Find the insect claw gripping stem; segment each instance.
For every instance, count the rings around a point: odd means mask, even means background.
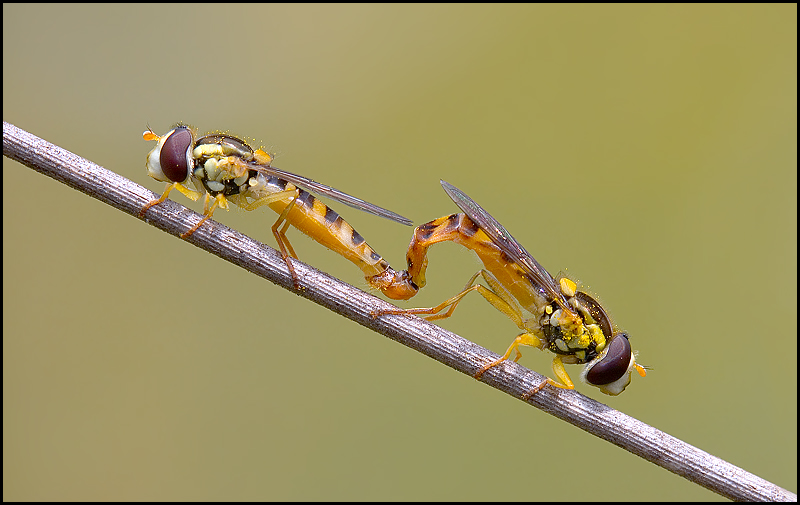
[[[527,401],[544,388],[549,382],[548,380],[545,380],[535,388],[530,391],[529,392],[522,395],[521,399],[525,401]]]

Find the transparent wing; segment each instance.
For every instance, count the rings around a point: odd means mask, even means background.
[[[569,308],[565,299],[553,278],[525,249],[506,229],[483,208],[459,189],[443,180],[439,181],[448,195],[465,214],[482,230],[487,234],[494,244],[529,275],[531,281],[545,299],[557,301],[565,309]]]
[[[285,180],[308,191],[321,195],[354,208],[409,226],[413,224],[411,220],[398,214],[345,193],[305,177],[282,170],[271,166],[254,163],[246,163],[250,168],[266,175],[272,175]]]

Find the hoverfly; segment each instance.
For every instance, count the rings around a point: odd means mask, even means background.
[[[577,289],[576,283],[565,277],[554,279],[496,219],[462,191],[445,181],[440,181],[445,191],[463,213],[445,216],[417,227],[407,252],[408,273],[413,283],[421,289],[426,283],[427,249],[437,242],[452,241],[474,251],[486,267],[471,277],[464,290],[436,307],[375,312],[375,315],[390,314],[429,314],[428,320],[442,319],[450,316],[461,299],[470,291],[477,291],[498,310],[507,316],[522,330],[501,358],[482,367],[473,375],[479,379],[486,372],[509,358],[515,352],[514,362],[521,358],[520,345],[530,346],[555,353],[551,367],[558,381],[549,378],[526,396],[534,394],[548,384],[561,388],[573,389],[574,385],[565,369],[564,364],[585,364],[580,379],[610,395],[618,395],[628,386],[634,369],[643,377],[646,369],[637,363],[626,333],[617,330],[603,307],[591,296]],[[488,287],[475,283],[478,276],[483,277]],[[526,318],[523,309],[533,316]]]
[[[142,217],[149,208],[165,201],[172,190],[176,189],[194,201],[204,194],[204,217],[180,237],[186,238],[196,231],[211,216],[217,207],[228,209],[228,200],[246,210],[253,210],[265,204],[280,215],[272,226],[272,231],[297,288],[298,280],[290,259],[298,257],[285,234],[290,225],[357,265],[363,272],[368,283],[392,299],[409,299],[419,289],[413,284],[405,271],[397,272],[367,244],[363,237],[333,210],[309,193],[314,192],[350,206],[405,225],[413,224],[407,218],[307,178],[271,166],[272,157],[261,149],[253,150],[245,141],[230,135],[218,133],[197,137],[193,128],[180,124],[161,137],[149,129],[142,134],[144,139],[158,142],[148,155],[146,164],[148,175],[168,185],[161,197],[148,203],[139,211]],[[190,180],[196,190],[186,187]]]

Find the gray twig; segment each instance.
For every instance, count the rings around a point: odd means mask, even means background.
[[[471,377],[485,364],[496,359],[496,354],[472,342],[417,317],[403,316],[370,317],[370,311],[395,307],[298,261],[293,262],[302,289],[296,291],[286,265],[277,251],[216,222],[208,221],[214,226],[205,225],[188,238],[189,242],[299,295],[309,299],[385,336],[414,349]],[[545,388],[526,402],[536,407],[728,498],[752,501],[797,501],[797,495],[575,391]],[[8,157],[136,217],[143,206],[159,196],[139,185],[74,154],[4,122],[3,127],[3,154]],[[545,377],[512,362],[507,362],[484,373],[483,382],[518,399],[544,381]],[[175,202],[168,200],[149,209],[146,215],[148,223],[175,236],[191,228],[202,216]]]

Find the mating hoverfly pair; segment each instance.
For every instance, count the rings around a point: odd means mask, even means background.
[[[369,285],[393,299],[404,300],[411,298],[426,284],[427,248],[438,242],[452,241],[474,251],[485,267],[472,277],[463,291],[435,307],[375,312],[374,317],[390,314],[421,314],[429,320],[448,318],[463,297],[476,290],[498,310],[510,318],[522,331],[501,358],[485,365],[473,375],[478,378],[516,353],[515,362],[521,357],[520,344],[554,352],[552,367],[558,381],[549,378],[526,396],[534,394],[548,384],[561,388],[573,389],[574,385],[563,364],[586,364],[580,378],[609,395],[620,394],[630,382],[633,369],[645,377],[645,369],[636,362],[627,334],[617,330],[601,305],[566,277],[553,278],[500,223],[465,193],[445,181],[441,181],[444,190],[462,211],[421,225],[415,229],[407,254],[408,270],[396,271],[340,216],[309,192],[315,193],[364,211],[407,225],[413,224],[407,218],[304,177],[270,166],[274,158],[260,149],[254,150],[245,142],[228,134],[216,133],[198,137],[191,127],[179,125],[162,137],[147,129],[143,139],[158,141],[146,158],[148,175],[169,185],[161,197],[148,203],[139,213],[142,217],[150,207],[163,202],[175,188],[193,201],[204,195],[204,217],[180,237],[187,238],[210,218],[217,207],[228,208],[229,201],[246,210],[253,210],[266,204],[280,215],[271,228],[296,285],[300,287],[291,260],[297,256],[285,234],[290,225],[357,265],[363,272]],[[475,282],[480,275],[488,286]],[[187,186],[191,181],[194,191]]]

